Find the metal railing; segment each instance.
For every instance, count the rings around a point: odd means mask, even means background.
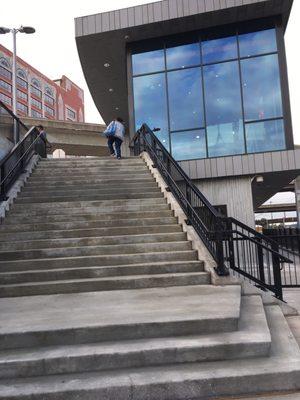
[[[300,287],[300,228],[282,228],[272,229],[263,229],[263,233],[278,243],[280,250],[283,254],[288,254],[288,256],[293,262],[293,264],[286,265],[282,272],[282,283],[283,287]]]
[[[250,280],[257,286],[265,290],[269,290],[274,293],[276,297],[282,300],[282,273],[284,266],[292,263],[289,257],[289,253],[281,249],[277,242],[257,232],[234,218],[222,216],[193,183],[177,162],[173,158],[148,126],[144,123],[132,140],[130,146],[133,153],[137,156],[143,151],[147,151],[153,162],[153,166],[157,168],[167,184],[169,190],[175,197],[181,206],[187,217],[187,223],[192,225],[216,262],[216,272],[220,275],[228,275],[230,270]]]
[[[8,114],[17,125],[18,129],[22,129],[26,131],[25,135],[23,137],[8,153],[0,162],[0,201],[4,201],[7,200],[7,193],[15,182],[21,173],[25,171],[26,166],[34,154],[38,154],[42,157],[46,157],[46,141],[35,127],[28,129],[5,105],[5,104],[0,101],[0,109],[2,110],[1,114]]]

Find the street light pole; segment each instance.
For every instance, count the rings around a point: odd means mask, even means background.
[[[27,26],[22,26],[19,28],[12,28],[0,27],[0,34],[5,34],[11,32],[13,36],[13,57],[12,80],[12,110],[15,115],[17,115],[17,87],[16,83],[17,77],[17,63],[16,56],[17,52],[16,47],[16,36],[18,32],[29,34],[36,32],[34,28]],[[16,120],[14,120],[13,130],[14,136],[14,144],[18,143],[20,138],[19,135],[19,127]]]
[[[16,49],[16,35],[18,31],[17,29],[13,29],[11,30],[13,37],[13,58],[12,79],[12,104],[13,112],[16,116],[17,114],[17,99],[16,78],[17,74]],[[14,142],[15,144],[19,142],[19,128],[16,120],[14,120],[13,132],[14,134]]]

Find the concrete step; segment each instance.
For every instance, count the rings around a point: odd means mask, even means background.
[[[54,215],[42,215],[26,216],[18,214],[16,215],[13,213],[5,218],[3,225],[19,224],[38,223],[68,222],[77,221],[109,220],[128,219],[156,218],[171,217],[173,216],[173,211],[166,209],[167,210],[155,211],[134,211],[124,212],[104,213],[98,212],[63,215],[58,214]],[[1,248],[1,242],[0,244],[0,250]]]
[[[1,350],[39,346],[60,345],[69,345],[107,341],[115,341],[199,334],[229,332],[237,330],[240,313],[241,290],[239,285],[220,287],[208,285],[191,286],[95,292],[71,294],[36,296],[23,297],[21,301],[16,298],[2,298],[0,304],[0,344]]]
[[[103,184],[99,183],[91,184],[86,184],[85,182],[80,184],[70,185],[69,186],[68,181],[65,186],[47,185],[49,186],[32,186],[28,181],[22,189],[21,194],[27,194],[31,193],[38,194],[46,192],[53,193],[53,191],[77,191],[100,190],[127,190],[127,189],[131,190],[135,189],[139,190],[144,189],[157,188],[157,183],[153,180],[150,181],[132,182],[121,182],[118,184],[113,183],[109,184]]]
[[[271,343],[270,335],[260,296],[253,296],[243,300],[242,307],[242,316],[239,330],[235,332],[226,332],[204,335],[144,339],[115,342],[94,343],[77,345],[45,347],[5,351],[0,352],[0,378],[17,378],[44,375],[49,375],[118,369],[145,367],[145,364],[149,366],[195,362],[255,357],[264,357],[268,355]]]
[[[141,185],[155,182],[154,178],[149,174],[145,177],[131,178],[126,177],[111,179],[109,175],[104,178],[86,176],[84,180],[80,179],[74,179],[68,178],[68,180],[61,180],[53,182],[46,182],[43,180],[39,180],[37,181],[29,179],[26,183],[26,187],[31,188],[37,188],[37,190],[42,189],[63,187],[76,186],[81,186],[85,187],[85,185],[104,185],[102,186],[116,185],[118,186],[124,184],[137,184]]]
[[[26,204],[25,208],[23,204],[14,204],[11,210],[15,213],[20,212],[24,214],[24,212],[32,215],[31,212],[34,211],[48,211],[52,209],[56,210],[56,213],[62,213],[67,208],[77,209],[77,212],[83,210],[87,208],[94,207],[99,210],[104,209],[112,210],[113,212],[115,206],[122,206],[124,210],[127,210],[127,207],[132,205],[137,206],[137,211],[139,206],[147,206],[155,208],[157,204],[166,204],[166,200],[161,197],[158,198],[154,197],[152,198],[140,198],[126,199],[94,200],[85,201],[81,200],[75,201],[77,200],[66,202],[53,202],[38,204],[39,203],[31,204]]]
[[[182,227],[176,223],[171,225],[135,226],[114,227],[110,228],[106,227],[102,228],[79,229],[63,230],[34,231],[14,232],[0,232],[0,240],[5,242],[31,239],[32,240],[43,240],[63,238],[83,238],[99,236],[111,237],[118,235],[130,235],[158,233],[165,233],[182,232]]]
[[[81,267],[76,268],[41,270],[31,270],[12,272],[0,272],[0,285],[31,282],[48,281],[75,279],[83,279],[116,276],[139,275],[148,275],[172,273],[203,272],[204,270],[204,263],[198,260],[184,261],[158,262],[149,262],[149,259],[147,263],[141,264],[117,265],[113,266]]]
[[[132,219],[108,220],[101,220],[103,219],[88,221],[82,221],[60,222],[46,223],[38,222],[40,223],[22,224],[16,224],[0,225],[0,232],[22,232],[35,231],[58,230],[65,230],[82,229],[111,227],[134,226],[142,226],[165,225],[177,224],[177,217],[159,217],[157,218]]]
[[[123,193],[129,194],[134,193],[153,193],[157,192],[162,193],[158,187],[150,186],[152,187],[129,188],[125,187],[121,188],[108,188],[104,187],[96,189],[88,189],[84,190],[81,188],[77,188],[76,190],[64,189],[57,189],[54,191],[50,190],[46,191],[21,191],[18,198],[47,198],[62,197],[80,198],[83,194],[85,198],[87,196],[93,197],[99,195],[114,195],[116,199],[118,197],[122,198]]]
[[[191,250],[185,250],[177,251],[176,249],[172,251],[159,251],[157,247],[153,252],[128,254],[111,254],[87,256],[51,258],[38,259],[20,260],[0,261],[0,271],[3,272],[15,271],[34,270],[39,269],[43,270],[47,269],[70,268],[107,265],[109,266],[114,265],[135,264],[149,262],[150,258],[154,262],[180,261],[197,260],[197,251]]]
[[[130,235],[107,237],[74,238],[39,240],[27,240],[14,242],[10,241],[4,242],[6,241],[0,242],[0,251],[23,251],[39,249],[68,248],[88,246],[132,244],[145,243],[168,242],[186,241],[186,233],[181,232],[172,233],[134,235]]]
[[[147,202],[144,201],[148,199],[142,199],[138,202],[131,201],[133,202],[124,201],[124,204],[113,205],[110,201],[111,205],[107,204],[100,205],[100,203],[93,205],[87,204],[86,206],[78,207],[63,207],[64,203],[60,203],[62,208],[46,208],[32,209],[28,210],[28,206],[24,207],[15,207],[14,205],[8,213],[8,219],[13,218],[17,218],[30,217],[34,218],[36,216],[44,217],[51,216],[71,216],[86,214],[102,214],[106,212],[108,214],[116,213],[137,212],[150,211],[148,210],[163,211],[170,210],[170,206],[165,202],[157,203],[153,206]]]
[[[51,177],[54,176],[58,176],[62,175],[66,177],[73,175],[77,175],[86,174],[84,175],[93,174],[111,174],[109,173],[116,174],[132,174],[130,173],[141,174],[150,173],[150,171],[145,164],[138,166],[135,165],[131,166],[122,166],[118,165],[116,166],[96,166],[70,167],[45,169],[40,168],[36,168],[30,177],[47,176]]]
[[[0,252],[0,261],[22,260],[46,259],[51,258],[58,258],[79,257],[99,255],[118,254],[134,254],[138,253],[171,251],[190,250],[192,249],[192,244],[188,241],[173,242],[169,242],[139,243],[124,244],[102,245],[60,248],[37,249],[33,250],[4,251]]]
[[[293,392],[300,389],[300,357],[298,345],[291,337],[291,333],[283,316],[279,306],[270,306],[265,308],[272,338],[270,357],[265,357],[235,360],[184,363],[143,368],[119,369],[121,370],[62,374],[44,377],[16,378],[3,380],[0,392],[0,398],[10,400],[47,398],[47,400],[71,400],[77,397],[83,400],[107,399],[122,400],[126,399],[135,400],[145,399],[150,400],[173,400],[221,398],[235,398],[242,395],[251,395],[292,390]]]
[[[188,273],[173,273],[149,275],[134,275],[111,277],[83,279],[74,279],[25,283],[0,285],[0,297],[11,297],[30,296],[56,294],[89,292],[140,289],[162,287],[197,285],[210,284],[210,274],[206,272],[190,272]]]
[[[140,173],[137,171],[130,173],[125,173],[111,172],[107,173],[103,172],[95,173],[89,173],[89,179],[108,179],[113,180],[111,179],[121,180],[124,176],[128,180],[152,178],[152,175],[148,172],[141,171]],[[43,176],[39,176],[31,175],[29,179],[30,182],[34,182],[49,183],[55,184],[57,182],[67,182],[69,177],[71,182],[76,181],[85,181],[87,174],[74,171],[74,173],[68,177],[63,175],[59,176],[58,175],[50,176],[49,175]]]
[[[61,168],[65,167],[78,166],[89,166],[93,165],[98,166],[100,165],[105,166],[115,166],[126,165],[124,166],[131,165],[136,165],[140,166],[145,164],[143,160],[139,158],[130,159],[128,158],[124,158],[120,160],[117,160],[113,158],[109,157],[109,158],[98,159],[74,160],[58,159],[52,160],[41,160],[38,165],[39,168],[49,168],[49,169],[61,167]]]
[[[74,200],[78,201],[82,201],[87,200],[87,201],[102,200],[128,199],[157,198],[163,198],[163,193],[160,191],[152,191],[140,192],[121,191],[118,193],[109,193],[87,194],[83,193],[79,195],[73,196],[70,194],[59,196],[54,193],[52,196],[36,196],[30,197],[18,196],[15,200],[15,204],[23,204],[28,203],[33,204],[37,203],[62,202],[69,202]]]

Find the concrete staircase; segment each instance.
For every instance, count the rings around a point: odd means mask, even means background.
[[[300,351],[280,308],[274,301],[265,306],[260,294],[242,295],[240,285],[215,286],[210,284],[210,276],[172,212],[143,160],[136,158],[119,160],[90,158],[41,161],[16,200],[0,228],[0,395],[0,399],[45,400],[142,400],[201,400],[221,396],[300,389]]]

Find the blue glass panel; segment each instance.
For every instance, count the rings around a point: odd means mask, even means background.
[[[203,41],[202,44],[202,51],[203,63],[211,63],[226,60],[233,59],[238,57],[237,48],[237,40],[235,35],[230,37],[222,38],[218,39]]]
[[[190,44],[169,48],[167,48],[166,53],[167,65],[167,69],[184,68],[188,66],[199,65],[200,63],[200,48],[199,43]]]
[[[200,68],[189,68],[191,69],[169,72],[168,75],[169,109],[170,113],[170,130],[180,130],[204,127],[204,121],[203,100],[202,89],[201,72]]]
[[[153,75],[137,77],[133,79],[134,105],[136,129],[138,129],[143,123],[147,123],[150,128],[158,127],[162,130],[156,134],[162,140],[166,140],[167,145],[168,132],[167,105],[166,95],[165,74],[163,73]]]
[[[206,147],[205,130],[201,129],[202,130],[198,130],[179,132],[175,132],[171,134],[171,139],[172,155],[175,160],[179,160],[196,159],[203,158],[207,157],[206,151]]]
[[[263,152],[268,151],[282,150],[286,148],[285,139],[283,119],[269,121],[250,123],[246,123],[246,129],[247,153]]]
[[[132,55],[132,61],[133,75],[143,74],[148,73],[154,72],[161,71],[165,69],[164,50],[156,50],[154,51],[146,52]]]
[[[257,120],[278,117],[282,117],[282,103],[280,82],[278,60],[278,55],[269,55],[243,60],[241,62],[244,105],[245,120]]]
[[[240,57],[247,57],[255,55],[263,54],[277,51],[276,34],[275,29],[266,30],[244,34],[240,34],[239,37]]]
[[[245,150],[244,145],[244,132],[243,128],[241,98],[238,63],[234,61],[204,67],[204,78],[205,100],[207,129],[208,151],[210,157],[238,154],[242,154]]]

